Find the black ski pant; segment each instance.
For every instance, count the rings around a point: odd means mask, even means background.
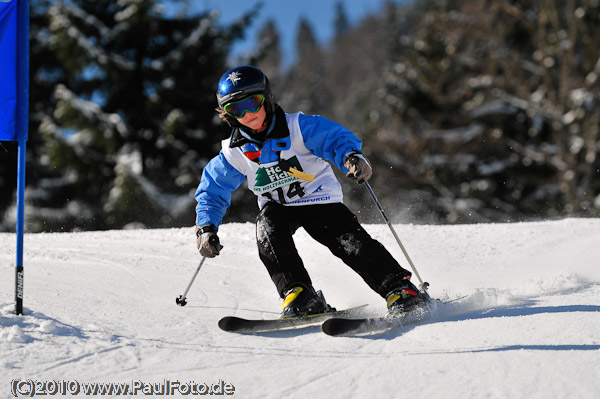
[[[412,274],[401,267],[384,246],[371,237],[359,223],[355,215],[342,203],[295,206],[286,206],[273,202],[268,202],[262,209],[257,217],[256,234],[260,258],[265,265],[282,299],[286,291],[301,283],[308,285],[312,283],[293,241],[293,235],[300,226],[314,239],[329,248],[331,252],[358,273],[371,288],[385,298],[388,293],[398,287],[404,286],[406,277]]]

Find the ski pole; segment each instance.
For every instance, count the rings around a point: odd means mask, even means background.
[[[430,284],[423,281],[420,276],[415,266],[401,241],[391,223],[389,219],[385,213],[374,192],[369,183],[365,181],[365,185],[372,197],[375,203],[386,223],[390,229],[395,239],[399,245],[404,255],[412,268],[413,272],[419,281],[421,290],[425,293]]]
[[[196,269],[194,274],[186,289],[184,293],[176,298],[176,301],[177,305],[181,306],[185,306],[187,304],[186,297],[186,296],[194,281],[198,273],[206,259],[206,257],[202,257],[202,258],[199,264]]]
[[[176,298],[176,304],[180,306],[184,306],[187,304],[186,297],[186,296],[192,285],[204,262],[205,262],[206,258],[204,255],[196,269],[194,274],[186,289],[184,293]],[[216,236],[212,236],[209,240],[213,243],[213,245],[217,246],[219,245],[219,241],[217,237]]]

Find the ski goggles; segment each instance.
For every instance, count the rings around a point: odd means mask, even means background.
[[[243,117],[247,112],[254,113],[258,112],[262,106],[266,98],[261,94],[256,94],[238,101],[234,101],[227,104],[224,107],[225,112],[229,115],[233,117],[238,119]]]

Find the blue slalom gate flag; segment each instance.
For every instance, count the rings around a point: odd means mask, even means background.
[[[16,122],[17,100],[17,0],[0,0],[0,141],[17,141]]]
[[[29,0],[0,0],[0,141],[18,141],[17,190],[17,216],[16,231],[17,235],[16,258],[15,311],[20,316],[23,312],[23,285],[24,281],[23,264],[24,205],[25,187],[26,145],[28,135],[29,91]]]

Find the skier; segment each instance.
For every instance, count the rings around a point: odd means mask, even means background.
[[[372,176],[371,166],[361,152],[362,143],[351,131],[321,116],[287,113],[274,101],[269,81],[262,71],[252,66],[239,66],[225,72],[218,83],[217,98],[219,116],[233,128],[231,136],[222,142],[222,150],[205,167],[195,197],[198,202],[196,224],[197,245],[201,255],[211,258],[219,255],[223,247],[219,242],[217,234],[224,215],[231,202],[231,194],[247,179],[248,188],[257,196],[260,210],[256,220],[256,236],[260,259],[264,264],[283,301],[282,318],[321,313],[332,310],[321,292],[315,290],[294,244],[293,235],[300,226],[314,239],[329,248],[331,252],[358,273],[371,288],[387,300],[387,307],[391,313],[408,311],[424,302],[425,298],[410,281],[411,273],[403,268],[380,243],[372,238],[359,223],[356,217],[342,202],[342,191],[328,160],[360,184],[366,181]]]

